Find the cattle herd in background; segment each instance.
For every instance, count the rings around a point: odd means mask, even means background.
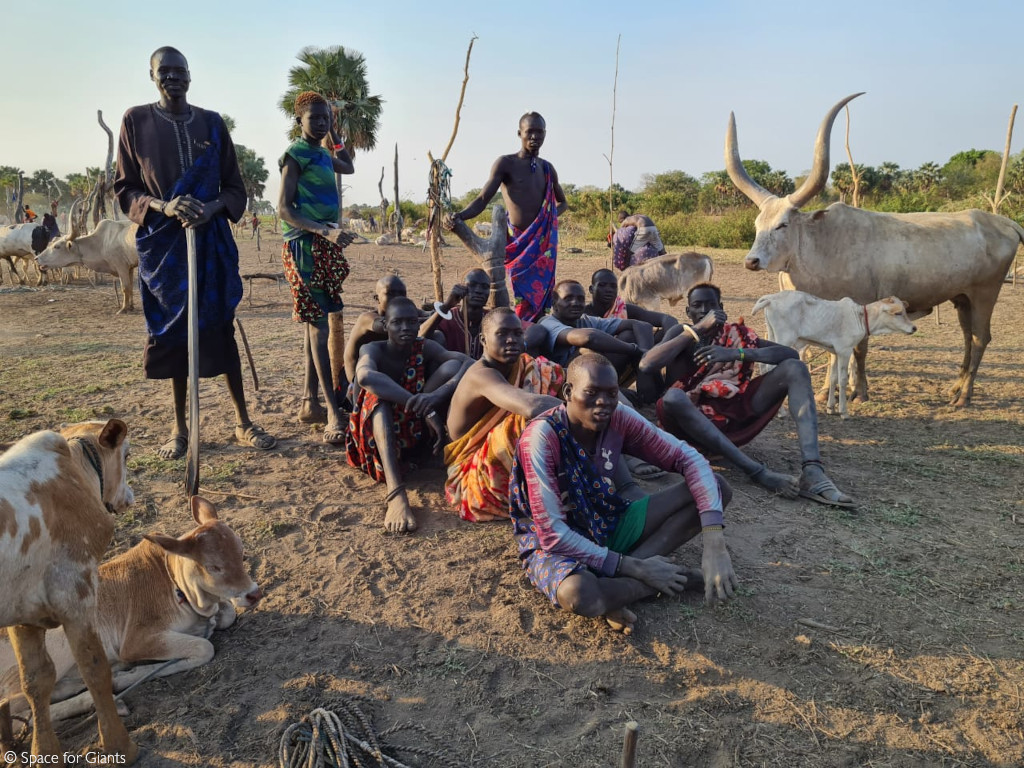
[[[56,684],[58,693],[77,693],[84,684],[89,693],[54,708],[54,714],[66,716],[95,704],[103,749],[132,757],[136,753],[115,708],[107,664],[149,664],[113,676],[117,690],[152,672],[170,674],[208,662],[214,656],[208,633],[233,622],[236,607],[252,607],[262,595],[243,565],[241,541],[217,516],[213,505],[197,497],[190,502],[198,528],[180,539],[152,534],[136,547],[100,567],[99,562],[114,531],[108,510],[121,510],[133,501],[126,482],[127,426],[114,419],[26,437],[0,457],[0,506],[14,509],[14,521],[33,519],[34,505],[43,506],[45,526],[18,547],[7,546],[16,539],[0,526],[0,580],[7,592],[0,606],[0,626],[11,626],[11,639],[27,662],[19,679],[10,649],[0,646],[0,742],[11,743],[10,713],[31,705],[35,720],[32,748],[34,754],[58,752],[48,706]],[[836,114],[859,93],[841,100],[826,115],[817,134],[814,168],[800,188],[781,199],[753,182],[740,161],[734,118],[730,118],[726,143],[726,168],[735,185],[759,207],[754,244],[744,262],[748,269],[780,272],[782,286],[794,289],[759,298],[753,312],[764,311],[768,339],[798,348],[816,344],[830,351],[828,411],[847,416],[846,381],[851,356],[856,358],[855,390],[866,397],[864,363],[869,335],[915,332],[914,321],[947,300],[956,306],[965,341],[964,358],[951,394],[955,406],[969,405],[980,360],[989,342],[992,310],[1024,232],[1013,220],[976,210],[957,213],[882,214],[836,204],[812,213],[799,210],[822,190],[829,172],[829,136]],[[30,264],[38,264],[40,282],[49,271],[77,266],[117,276],[125,289],[119,312],[131,311],[138,256],[135,245],[136,224],[104,219],[89,234],[73,226],[66,236],[54,238],[41,223],[0,227],[0,259],[6,260],[13,280],[26,281]],[[623,300],[655,309],[664,299],[674,306],[694,283],[711,281],[713,266],[707,255],[665,255],[625,270],[618,280]],[[166,606],[151,599],[155,582],[173,581],[176,603]],[[63,627],[45,638],[57,670],[49,669],[42,625]],[[76,662],[83,684],[59,682]],[[477,232],[490,235],[489,225],[477,223]],[[175,659],[169,666],[152,663]]]

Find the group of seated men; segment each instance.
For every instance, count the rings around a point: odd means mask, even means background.
[[[628,606],[644,596],[703,587],[707,599],[731,597],[736,579],[724,544],[723,511],[732,493],[723,479],[713,473],[705,456],[718,457],[740,469],[752,481],[787,498],[804,497],[835,506],[854,505],[826,475],[819,454],[816,410],[809,372],[794,350],[762,339],[742,323],[729,323],[717,286],[700,283],[688,292],[686,311],[689,323],[625,303],[617,296],[615,275],[608,270],[595,271],[588,291],[576,280],[563,280],[555,286],[551,312],[529,328],[507,306],[486,310],[491,288],[487,273],[477,268],[428,314],[415,307],[398,276],[383,277],[376,286],[377,309],[359,316],[344,350],[353,406],[346,442],[348,463],[387,485],[385,528],[393,532],[414,531],[417,523],[402,481],[417,453],[444,453],[446,499],[465,521],[511,519],[522,562],[532,583],[557,606],[586,616],[603,616],[615,628],[629,632],[636,618]],[[772,419],[788,396],[803,463],[799,478],[773,471],[740,450]],[[641,492],[626,457],[683,477],[650,497]],[[664,557],[701,532],[704,551],[701,570],[686,570]],[[636,410],[654,403],[660,430]],[[753,375],[756,362],[775,366],[762,376]]]

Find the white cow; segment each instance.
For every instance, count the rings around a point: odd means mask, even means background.
[[[863,305],[847,297],[837,301],[825,300],[800,291],[785,291],[760,297],[752,309],[752,315],[764,309],[767,331],[766,337],[771,341],[800,350],[810,344],[824,348],[830,352],[827,411],[836,413],[835,393],[838,388],[838,412],[843,419],[848,417],[846,388],[849,362],[855,348],[870,335],[916,332],[916,327],[907,315],[905,303],[895,296]]]
[[[945,213],[888,214],[868,211],[836,203],[823,210],[803,213],[799,209],[819,194],[829,175],[829,138],[834,118],[857,93],[838,102],[824,117],[816,139],[813,168],[800,188],[780,199],[751,179],[740,159],[734,117],[730,116],[725,149],[726,168],[733,183],[761,209],[755,221],[756,237],[744,264],[749,270],[787,271],[795,288],[833,301],[847,296],[863,304],[896,294],[907,302],[911,316],[917,319],[948,299],[956,306],[966,346],[957,381],[951,392],[953,406],[969,405],[978,368],[991,336],[991,315],[1005,276],[1024,237],[1024,229],[1010,219],[979,210]],[[857,396],[866,399],[867,385],[864,367],[867,343],[857,349],[858,373]]]
[[[135,275],[139,262],[136,240],[138,225],[126,220],[101,220],[93,233],[73,238],[69,236],[58,238],[36,259],[42,270],[75,265],[82,265],[94,271],[115,275],[120,279],[123,289],[123,300],[118,314],[134,310],[133,295]]]
[[[8,263],[10,269],[12,285],[17,277],[19,284],[25,284],[28,278],[28,271],[27,266],[37,255],[45,250],[50,241],[50,233],[42,224],[29,223],[0,227],[0,258],[5,259]],[[24,262],[23,269],[25,273],[24,280],[15,267],[15,260],[20,260]]]
[[[713,265],[709,256],[692,252],[680,254],[672,254],[656,257],[641,264],[629,267],[619,276],[619,294],[625,302],[657,310],[660,305],[660,299],[666,299],[673,306],[685,297],[692,286],[698,283],[712,281]]]
[[[349,227],[351,231],[361,234],[365,234],[369,232],[369,225],[367,221],[362,219],[349,219]]]
[[[492,233],[492,223],[490,222],[479,221],[473,224],[473,229],[476,234],[484,238],[489,238]]]

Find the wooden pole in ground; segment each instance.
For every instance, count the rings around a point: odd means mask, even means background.
[[[464,66],[464,76],[456,109],[452,134],[438,164],[429,151],[428,156],[431,163],[428,222],[430,240],[431,264],[436,302],[444,300],[444,292],[441,270],[441,231],[445,214],[442,197],[442,186],[447,186],[441,177],[442,169],[455,140],[460,122],[460,115],[469,78],[468,70],[473,44],[477,38],[474,34],[469,43]]]
[[[628,721],[625,726],[623,746],[620,762],[620,768],[635,768],[638,731],[639,724],[635,721]]]
[[[613,198],[613,189],[614,185],[613,174],[614,142],[614,137],[617,97],[617,80],[619,64],[619,55],[621,40],[621,33],[617,39],[615,65],[615,73],[613,83],[613,99],[611,125],[611,138],[610,153],[605,156],[609,166],[609,188],[608,193],[609,217],[609,223],[610,231],[614,231],[615,227],[615,220]]]
[[[396,140],[394,143],[394,239],[401,244],[401,206],[398,202],[398,143]]]

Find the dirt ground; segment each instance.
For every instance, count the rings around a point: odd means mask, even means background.
[[[345,464],[342,451],[322,443],[319,430],[297,423],[301,380],[301,339],[286,286],[257,280],[239,308],[260,380],[258,393],[244,365],[253,419],[280,438],[279,448],[265,454],[236,445],[224,381],[202,382],[202,488],[244,540],[254,576],[267,593],[262,603],[213,639],[218,655],[202,669],[145,684],[127,695],[129,730],[143,749],[142,766],[273,766],[283,730],[313,708],[344,693],[375,700],[377,730],[412,720],[436,736],[454,763],[469,766],[605,766],[617,764],[625,721],[640,722],[639,766],[1019,766],[1024,764],[1024,413],[1021,408],[1023,287],[1003,289],[971,409],[956,412],[945,403],[962,350],[952,305],[921,321],[917,336],[884,336],[871,345],[871,401],[852,405],[852,419],[821,415],[822,454],[833,479],[861,503],[857,514],[771,496],[731,469],[722,470],[737,493],[727,513],[727,536],[742,588],[731,604],[709,608],[695,595],[642,603],[636,634],[623,638],[600,622],[558,612],[533,590],[518,567],[508,524],[464,524],[445,508],[440,467],[418,470],[409,485],[421,527],[412,537],[383,534],[384,489]],[[140,313],[117,317],[113,287],[78,281],[64,288],[0,288],[0,443],[67,421],[117,415],[130,425],[136,506],[120,518],[113,551],[122,551],[149,531],[180,535],[191,528],[182,488],[184,461],[162,461],[154,454],[169,432],[170,386],[141,376],[144,324]],[[417,301],[431,293],[428,255],[414,246],[350,248],[346,321],[370,306],[375,279],[397,271]],[[757,296],[775,291],[775,276],[743,271],[740,252],[711,252],[730,316],[747,315]],[[777,469],[799,472],[793,423],[776,419],[748,450]],[[266,236],[261,253],[242,235],[242,273],[280,271],[278,238]],[[584,279],[609,259],[605,248],[560,256],[559,274]],[[83,748],[95,735],[95,723],[78,719],[57,731],[68,748]],[[473,264],[460,245],[445,250],[446,284]],[[681,549],[678,560],[699,564],[698,541]]]

